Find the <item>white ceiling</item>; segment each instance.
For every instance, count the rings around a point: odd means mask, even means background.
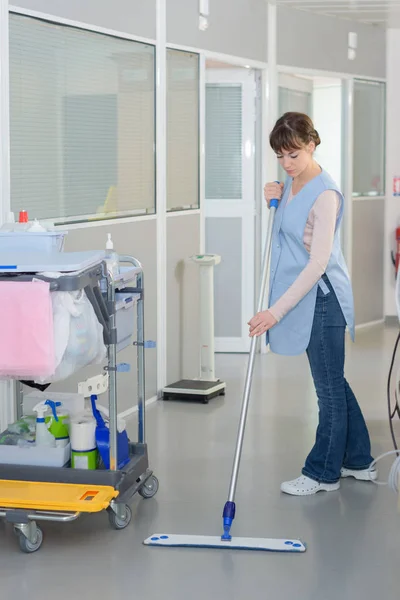
[[[325,15],[348,19],[365,23],[396,27],[400,26],[400,0],[275,0],[278,5],[309,11],[320,14]]]

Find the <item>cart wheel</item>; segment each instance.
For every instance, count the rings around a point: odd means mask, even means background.
[[[207,397],[205,397],[202,402],[204,404],[208,404],[209,402],[209,398]]]
[[[22,552],[27,553],[33,553],[39,550],[42,544],[43,540],[43,532],[37,525],[36,530],[36,538],[34,542],[32,542],[21,532],[16,530],[16,534],[18,535],[19,539],[19,545]]]
[[[151,498],[155,496],[159,488],[159,482],[156,476],[152,475],[139,490],[139,494],[144,498],[147,499]]]
[[[108,510],[109,521],[112,528],[116,530],[122,530],[126,528],[130,524],[132,517],[132,513],[131,508],[127,505],[125,505],[125,513],[122,517],[118,515],[111,509]]]

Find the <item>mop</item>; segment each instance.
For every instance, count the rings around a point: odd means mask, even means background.
[[[287,538],[280,539],[232,537],[230,533],[236,510],[235,497],[241,457],[246,422],[253,374],[257,340],[256,335],[252,339],[246,376],[240,420],[228,498],[223,511],[223,534],[218,536],[181,535],[175,534],[155,534],[143,541],[144,545],[162,547],[188,547],[251,550],[277,552],[302,552],[306,550],[305,545],[299,540]],[[272,231],[275,214],[278,204],[278,200],[271,200],[270,207],[270,216],[269,220],[263,260],[261,288],[259,293],[258,308],[257,312],[261,312],[263,308],[265,290],[267,283],[268,271],[271,249]]]

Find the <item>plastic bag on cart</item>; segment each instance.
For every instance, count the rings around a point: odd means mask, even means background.
[[[81,290],[72,292],[53,292],[52,297],[54,330],[55,358],[56,369],[54,375],[45,381],[40,379],[35,383],[51,383],[63,380],[67,378],[77,371],[91,364],[99,364],[105,360],[107,353],[103,338],[103,328],[96,316],[94,309],[85,292]]]

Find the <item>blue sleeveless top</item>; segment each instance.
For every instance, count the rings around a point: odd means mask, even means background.
[[[282,199],[276,212],[272,236],[270,272],[269,306],[273,305],[288,289],[306,266],[309,260],[309,254],[303,243],[304,232],[310,211],[318,197],[326,190],[334,190],[340,195],[340,205],[336,225],[332,251],[326,272],[340,305],[352,338],[354,341],[354,308],[352,288],[348,271],[341,249],[340,236],[340,225],[343,217],[344,199],[334,180],[324,171],[305,185],[302,190],[286,205],[293,179],[288,177],[284,189]],[[292,310],[287,313],[278,324],[267,333],[267,340],[273,353],[287,355],[297,355],[303,353],[308,347],[311,335],[318,285],[326,293],[330,292],[322,278]]]

